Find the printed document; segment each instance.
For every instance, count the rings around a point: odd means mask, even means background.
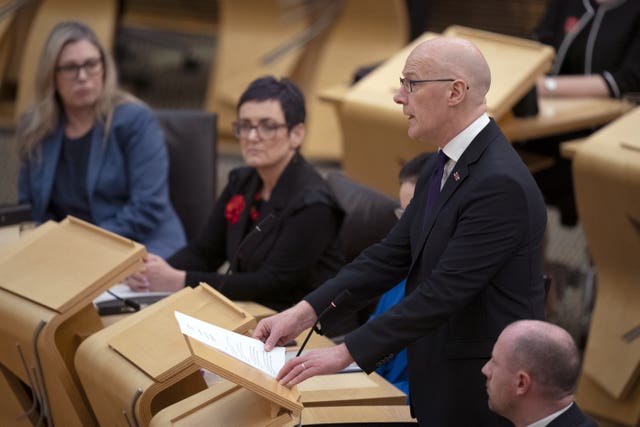
[[[192,317],[180,312],[174,311],[175,315],[182,333],[211,347],[237,359],[275,378],[285,362],[285,347],[276,347],[270,352],[265,352],[263,343],[259,340],[236,333],[208,323]]]

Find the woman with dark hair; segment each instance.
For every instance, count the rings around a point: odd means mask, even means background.
[[[343,213],[325,181],[298,151],[305,135],[305,114],[304,95],[290,80],[264,77],[253,81],[241,96],[237,108],[238,119],[233,126],[235,136],[239,139],[243,158],[247,165],[230,172],[228,182],[202,232],[166,261],[149,254],[143,271],[128,278],[128,285],[135,290],[176,290],[204,282],[234,300],[251,300],[278,310],[289,307],[303,295],[336,273],[342,262],[336,236],[342,223]],[[230,275],[216,272],[226,261],[230,263]]]
[[[149,250],[166,257],[185,244],[185,238],[182,226],[169,200],[168,183],[168,158],[162,132],[150,110],[134,97],[118,88],[114,63],[91,29],[79,22],[63,22],[53,29],[44,45],[36,75],[34,101],[18,126],[16,141],[22,165],[19,178],[19,198],[21,203],[31,203],[33,221],[61,220],[69,214],[141,243]]]

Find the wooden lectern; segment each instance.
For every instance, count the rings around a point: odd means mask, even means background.
[[[8,400],[17,400],[23,412],[35,423],[41,418],[60,426],[88,426],[96,424],[86,397],[79,382],[73,362],[75,351],[84,338],[102,328],[100,319],[92,303],[93,299],[117,282],[140,268],[145,251],[143,246],[82,221],[69,217],[60,223],[47,222],[0,251],[0,368],[5,377],[5,386],[14,394]],[[21,414],[3,414],[2,419],[14,418]]]
[[[185,335],[186,341],[196,364],[241,387],[229,390],[222,397],[228,402],[219,404],[236,416],[245,412],[249,412],[251,417],[255,417],[254,408],[258,410],[262,409],[261,420],[257,420],[256,426],[275,426],[284,425],[299,417],[303,407],[296,386],[290,389],[282,385],[274,378],[252,366],[244,363],[197,340]],[[212,425],[230,425],[227,417],[214,411],[208,423]],[[234,396],[235,392],[240,392],[239,396]]]
[[[207,385],[180,331],[174,315],[176,310],[224,328],[240,333],[247,333],[256,323],[254,318],[247,312],[239,308],[224,296],[207,285],[202,285],[195,288],[185,288],[140,311],[122,319],[85,340],[78,349],[75,359],[76,369],[99,424],[113,426],[148,425],[152,417],[159,411],[206,389]]]
[[[397,174],[402,164],[421,152],[436,148],[411,140],[407,135],[407,124],[401,106],[395,104],[392,98],[399,86],[399,79],[407,56],[420,43],[440,35],[435,33],[426,33],[404,48],[344,93],[325,92],[323,98],[336,104],[343,136],[344,153],[343,160],[344,170],[353,178],[395,198],[397,191]],[[537,77],[543,74],[550,68],[554,53],[552,48],[533,41],[457,26],[447,28],[443,35],[465,38],[475,43],[482,52],[490,66],[492,75],[492,85],[487,97],[488,113],[498,122],[534,84]]]
[[[583,365],[583,370],[577,392],[577,400],[582,408],[598,416],[634,427],[640,423],[640,295],[640,264],[637,257],[640,252],[640,139],[637,128],[640,120],[640,107],[593,134],[577,149],[573,166],[577,208],[597,273],[598,288]]]

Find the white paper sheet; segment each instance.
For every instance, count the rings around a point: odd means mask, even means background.
[[[192,317],[180,312],[176,311],[174,313],[182,333],[207,345],[237,359],[266,373],[274,378],[285,363],[285,347],[276,347],[270,352],[265,352],[263,343],[259,340],[230,331]]]

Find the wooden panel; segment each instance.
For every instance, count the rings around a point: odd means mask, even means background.
[[[192,363],[190,360],[191,354],[185,342],[173,313],[179,311],[221,327],[241,333],[247,332],[249,328],[255,326],[255,320],[246,312],[240,309],[221,294],[213,290],[207,285],[201,285],[194,289],[185,287],[175,298],[165,299],[156,304],[153,311],[148,311],[127,329],[109,339],[109,345],[156,381],[165,381]]]
[[[321,406],[381,405],[404,405],[408,397],[401,391],[374,372],[368,375],[363,372],[352,372],[318,376],[313,377],[299,384],[298,388],[301,394],[304,407]]]
[[[69,217],[24,248],[18,248],[0,262],[0,287],[58,312],[63,312],[91,293],[93,297],[97,296],[107,283],[112,284],[123,278],[142,262],[142,258],[146,252],[143,246],[80,220]]]
[[[317,424],[356,423],[417,423],[415,419],[410,416],[410,407],[405,405],[383,406],[370,406],[318,407],[305,408],[302,413],[302,425]]]
[[[577,206],[586,238],[598,276],[598,291],[590,325],[589,337],[584,354],[583,375],[576,397],[583,408],[606,418],[629,425],[637,425],[640,421],[640,337],[629,333],[640,327],[640,288],[638,282],[640,271],[637,255],[640,251],[640,137],[637,131],[637,124],[640,119],[640,107],[636,109],[587,138],[574,157],[573,166]]]

